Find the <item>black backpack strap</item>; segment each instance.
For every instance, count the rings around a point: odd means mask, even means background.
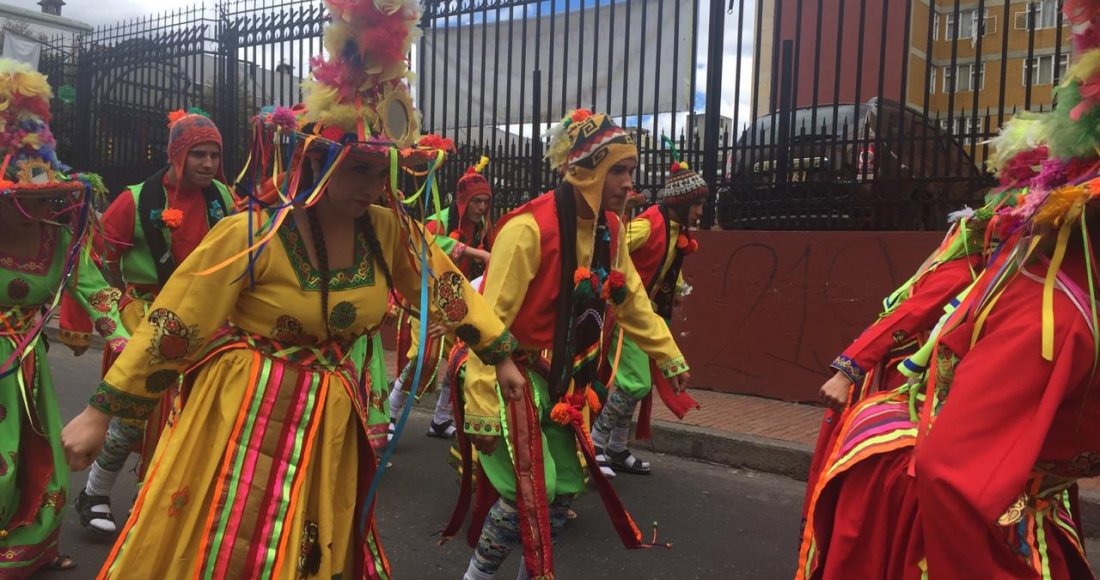
[[[176,266],[170,250],[169,238],[165,231],[163,223],[154,222],[152,216],[153,211],[158,210],[163,211],[166,205],[166,193],[163,180],[168,169],[167,167],[154,174],[143,183],[139,197],[137,208],[138,215],[145,239],[155,266],[159,285],[163,287],[171,275]]]

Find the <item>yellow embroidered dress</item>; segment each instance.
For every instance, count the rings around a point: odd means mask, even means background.
[[[321,318],[319,280],[293,219],[289,218],[255,261],[254,286],[242,272],[244,260],[206,275],[199,274],[248,248],[248,213],[220,221],[164,287],[130,346],[117,361],[92,400],[92,405],[117,416],[140,417],[155,405],[159,396],[184,373],[176,408],[158,448],[133,513],[99,575],[103,578],[370,578],[389,578],[388,565],[371,522],[363,534],[357,525],[376,461],[366,437],[370,383],[361,381],[348,351],[357,338],[375,331],[386,311],[388,291],[384,277],[361,235],[356,251],[357,267],[331,272],[328,323],[332,338],[325,341],[326,325]],[[514,348],[510,334],[437,247],[430,254],[431,315],[437,320],[479,337],[474,349],[489,364],[503,359]],[[397,289],[407,296],[420,296],[421,273],[402,246],[399,220],[391,210],[371,207],[370,214]]]

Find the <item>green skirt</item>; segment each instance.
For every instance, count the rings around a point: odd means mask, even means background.
[[[558,495],[567,496],[579,494],[585,487],[585,473],[580,461],[574,433],[571,427],[564,426],[550,419],[549,415],[554,402],[549,401],[548,381],[539,374],[527,371],[528,378],[534,389],[534,401],[539,414],[548,504]],[[499,494],[510,501],[515,501],[516,484],[510,444],[504,439],[490,455],[481,455],[479,459],[489,480]],[[505,422],[505,434],[509,430]]]

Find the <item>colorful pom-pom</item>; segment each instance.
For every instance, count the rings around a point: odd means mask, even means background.
[[[571,113],[569,117],[572,122],[580,122],[585,120],[593,116],[592,110],[584,109],[577,109]]]
[[[188,114],[182,109],[177,110],[173,111],[168,114],[168,126],[170,127]]]

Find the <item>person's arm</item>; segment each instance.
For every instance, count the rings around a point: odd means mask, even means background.
[[[121,291],[108,285],[101,273],[89,254],[81,252],[76,270],[70,279],[63,300],[71,299],[70,308],[78,306],[87,317],[90,326],[106,340],[108,349],[116,353],[121,353],[130,337],[121,320],[119,306],[122,295]]]
[[[248,246],[247,216],[240,215],[220,220],[191,255],[181,263],[151,306],[148,316],[137,328],[128,346],[114,363],[93,395],[84,411],[66,426],[62,435],[65,452],[73,470],[83,470],[95,458],[104,441],[106,427],[111,416],[141,420],[149,415],[165,392],[178,383],[180,372],[194,361],[211,335],[225,323],[235,306],[240,291],[247,286],[246,277],[240,276],[244,262],[240,261],[207,275],[197,274],[225,261]],[[263,253],[255,265],[258,275],[264,270],[268,253]]]
[[[903,302],[893,311],[870,326],[829,365],[853,383],[860,383],[868,372],[884,360],[894,346],[911,341],[931,330],[943,313],[943,307],[974,281],[970,264],[973,258],[965,257],[942,264],[930,272],[914,285],[911,296]]]
[[[666,378],[671,378],[688,372],[689,368],[665,321],[653,311],[651,302],[639,276],[627,253],[626,244],[619,244],[617,261],[620,266],[627,292],[627,296],[623,303],[614,307],[615,320],[628,336],[652,359],[656,362],[658,368]]]
[[[495,242],[495,257],[490,261],[484,280],[483,294],[493,313],[504,324],[510,326],[523,304],[529,284],[538,271],[541,254],[539,231],[536,223],[527,214],[513,217],[500,231]],[[500,435],[502,426],[500,414],[500,399],[494,369],[471,357],[467,362],[465,386],[465,423],[462,428],[471,435]]]

